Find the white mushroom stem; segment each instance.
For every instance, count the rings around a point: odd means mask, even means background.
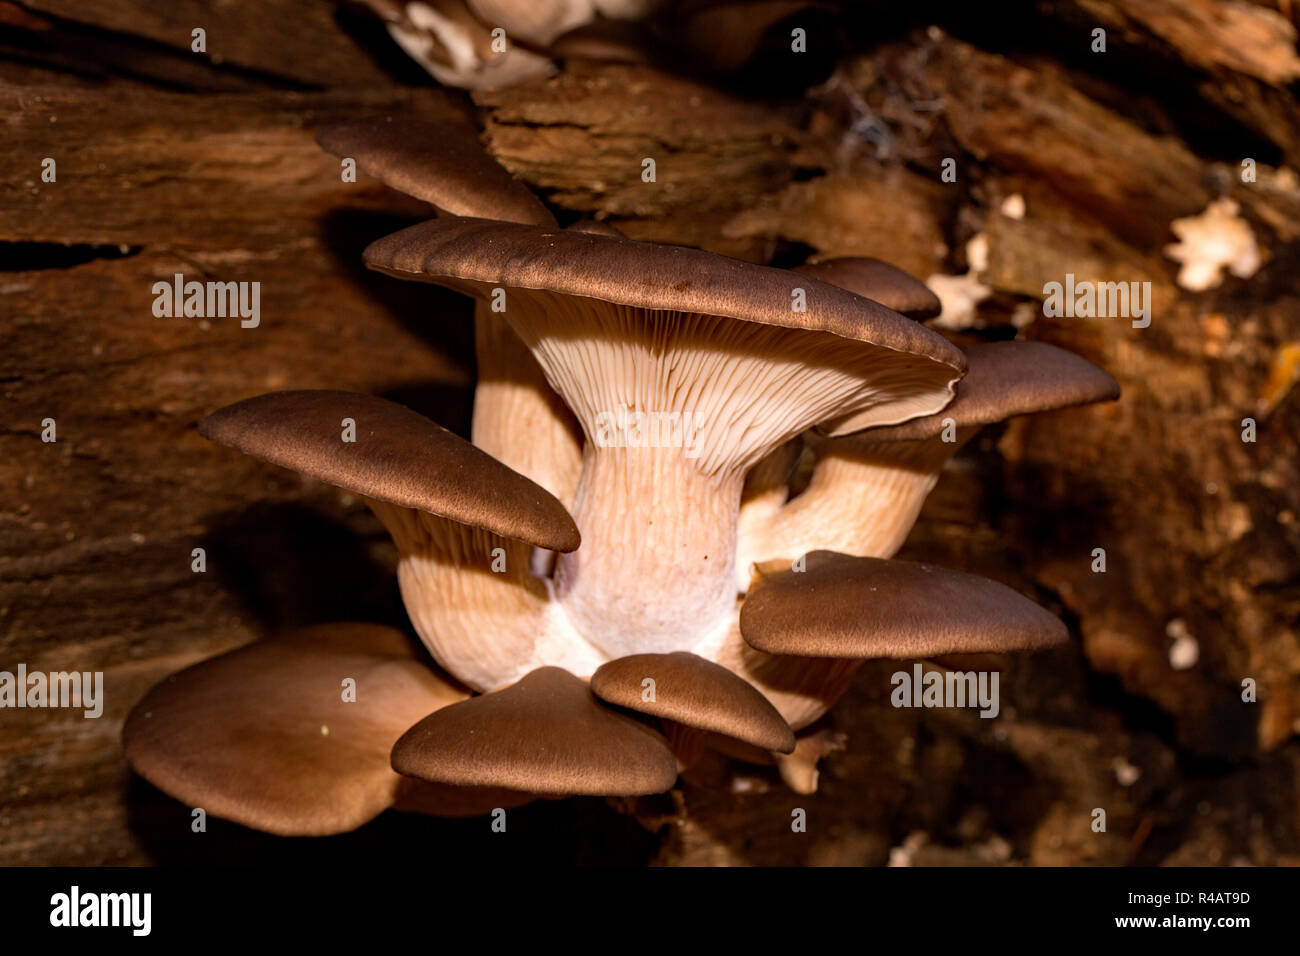
[[[738,541],[737,580],[740,592],[746,591],[752,564],[773,560],[792,561],[813,550],[829,550],[857,556],[890,557],[902,546],[944,465],[977,429],[958,429],[955,442],[945,442],[940,438],[912,441],[874,442],[855,437],[825,440],[808,487],[763,523],[745,527]]]
[[[584,677],[607,660],[572,630],[549,597],[547,583],[533,576],[529,568],[530,546],[420,511],[368,499],[367,503],[387,527],[399,550],[398,580],[404,603],[418,635],[437,662],[465,684],[484,693],[511,684],[538,667],[554,664]]]
[[[752,565],[772,561],[792,562],[800,556],[819,549],[870,557],[891,557],[902,546],[945,463],[979,430],[975,428],[957,429],[954,443],[938,438],[914,441],[872,442],[858,436],[823,440],[809,486],[763,524],[754,521],[738,538],[736,571],[739,591],[747,591]],[[747,645],[736,627],[706,656],[735,671],[759,688],[795,730],[806,727],[823,715],[849,687],[862,661],[769,655]]]
[[[702,474],[679,450],[651,448],[599,448],[589,443],[572,513],[584,540],[578,551],[558,556],[554,580],[556,593],[575,627],[612,657],[639,652],[664,652],[690,647],[696,635],[719,628],[734,613],[735,595],[733,585],[737,511],[743,478],[736,470],[717,475]]]
[[[898,362],[892,353],[827,334],[702,315],[617,306],[594,299],[512,289],[507,318],[540,362],[550,383],[573,411],[587,435],[582,474],[571,512],[584,540],[578,552],[557,558],[555,592],[578,632],[609,655],[687,650],[723,631],[734,614],[736,521],[745,470],[779,445],[828,417],[875,407],[881,424],[933,412],[944,396],[917,383],[930,370]]]
[[[477,378],[474,394],[471,440],[474,444],[511,468],[545,488],[567,507],[572,503],[582,465],[581,428],[559,396],[550,388],[535,358],[500,314],[492,312],[487,302],[476,302],[475,323]]]
[[[847,743],[847,735],[823,728],[799,739],[794,752],[788,755],[776,755],[777,766],[782,779],[795,793],[807,795],[817,792],[820,775],[818,765],[820,760],[834,753],[844,750]]]
[[[739,585],[738,590],[743,593],[748,582],[749,568],[745,554],[739,551],[740,544],[754,540],[785,506],[789,490],[788,485],[790,476],[802,448],[802,440],[796,439],[782,445],[756,464],[746,476],[740,503],[737,526],[738,556],[735,571]]]

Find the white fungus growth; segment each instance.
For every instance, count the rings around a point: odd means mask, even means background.
[[[1180,618],[1175,618],[1166,624],[1166,634],[1173,642],[1169,649],[1169,659],[1171,667],[1175,670],[1187,670],[1195,666],[1199,658],[1199,645],[1195,638],[1189,633],[1186,623]]]
[[[1203,291],[1220,286],[1225,268],[1238,278],[1249,278],[1260,268],[1261,258],[1257,243],[1248,223],[1238,217],[1239,205],[1231,199],[1220,199],[1211,203],[1201,215],[1174,220],[1170,228],[1180,241],[1164,247],[1166,255],[1182,264],[1177,280],[1179,286],[1192,291]]]
[[[968,271],[961,276],[933,274],[925,282],[942,302],[942,312],[929,324],[933,327],[951,330],[962,330],[978,326],[977,306],[992,294],[992,288],[980,282],[978,276],[988,265],[988,243],[986,235],[980,233],[971,238],[966,245]]]
[[[1112,761],[1111,765],[1118,783],[1124,787],[1132,786],[1141,776],[1141,769],[1130,763],[1124,756],[1116,756]]]
[[[1000,206],[1000,211],[1003,216],[1015,220],[1022,220],[1026,214],[1026,203],[1024,197],[1018,193],[1014,193],[1004,198]]]

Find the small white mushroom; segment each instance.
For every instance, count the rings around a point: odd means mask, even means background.
[[[1116,756],[1112,761],[1111,765],[1117,781],[1121,786],[1128,787],[1133,785],[1141,776],[1141,769],[1131,763],[1124,756]]]
[[[1250,278],[1261,266],[1261,255],[1253,233],[1248,223],[1238,217],[1239,207],[1235,201],[1226,198],[1213,201],[1201,215],[1174,220],[1170,228],[1180,240],[1165,247],[1165,254],[1183,265],[1176,280],[1181,287],[1198,292],[1217,287],[1223,280],[1224,267],[1238,278]]]
[[[961,275],[932,274],[925,282],[938,297],[942,305],[941,314],[930,323],[934,327],[956,331],[979,326],[977,306],[992,295],[993,289],[979,281],[979,274],[987,268],[988,248],[987,238],[981,233],[971,238],[966,245],[968,271]]]

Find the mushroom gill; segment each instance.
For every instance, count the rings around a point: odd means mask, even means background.
[[[1120,388],[1111,376],[1075,354],[1043,343],[1012,341],[975,345],[966,352],[969,370],[958,386],[955,400],[940,412],[891,427],[865,427],[865,419],[852,414],[824,425],[829,437],[809,436],[817,457],[807,488],[779,509],[770,510],[765,523],[751,523],[738,545],[738,569],[746,574],[750,564],[779,558],[792,559],[813,550],[831,550],[860,556],[891,557],[902,545],[946,462],[984,426],[1020,415],[1046,412],[1116,399]]]

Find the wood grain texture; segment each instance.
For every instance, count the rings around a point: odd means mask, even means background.
[[[329,0],[307,0],[297,3],[232,0],[216,4],[205,0],[172,0],[166,3],[151,3],[146,0],[107,0],[90,4],[74,0],[23,0],[22,6],[33,12],[149,40],[168,48],[180,50],[216,65],[228,64],[261,73],[270,78],[282,78],[320,87],[359,87],[390,84],[390,74],[339,27],[339,17],[345,5]],[[205,29],[206,52],[191,52],[195,28]],[[391,49],[390,55],[400,62],[400,53]]]

